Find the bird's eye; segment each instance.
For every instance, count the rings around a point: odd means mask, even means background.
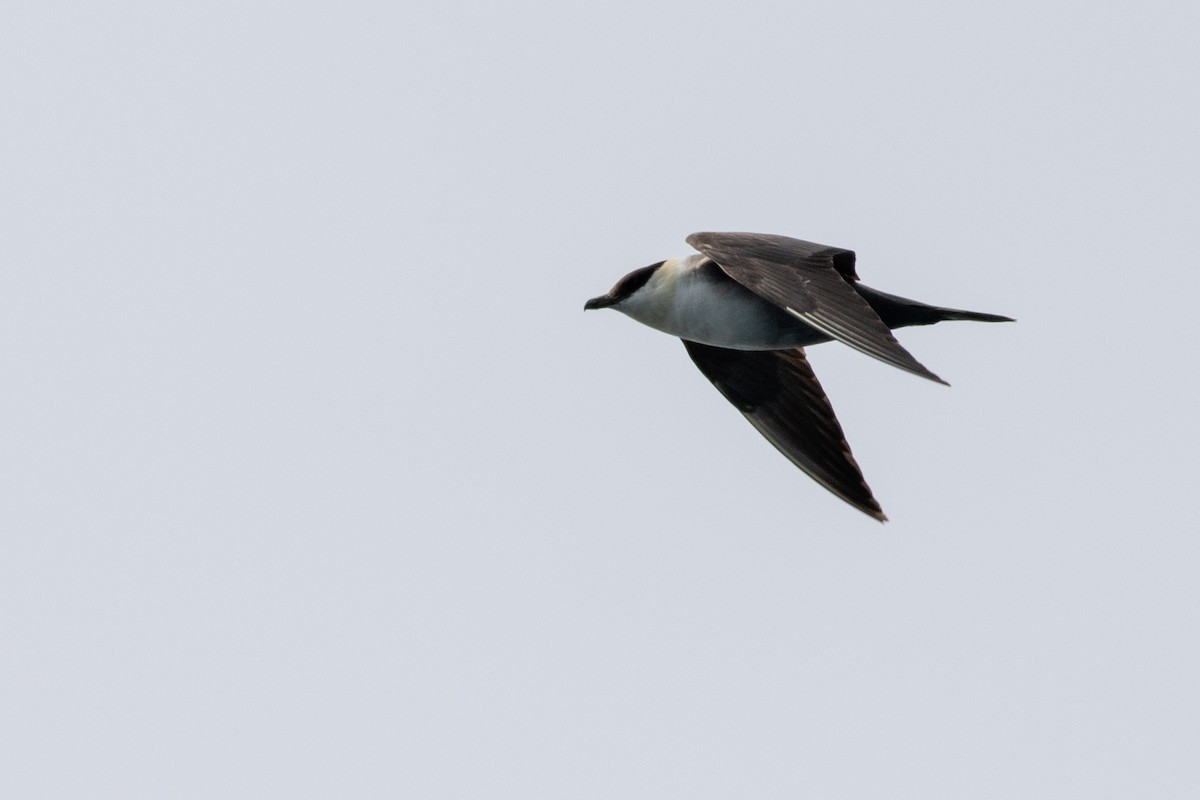
[[[663,262],[659,262],[631,272],[620,280],[611,293],[614,297],[623,299],[630,296],[647,283],[653,273]]]

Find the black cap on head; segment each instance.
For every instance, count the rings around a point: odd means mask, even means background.
[[[608,294],[589,300],[585,303],[585,310],[605,308],[616,304],[628,297],[644,286],[651,276],[665,261],[661,261],[654,264],[630,272],[619,281]]]

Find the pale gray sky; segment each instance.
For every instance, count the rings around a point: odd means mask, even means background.
[[[1195,508],[1200,196],[1199,7],[1194,3],[356,3],[37,3],[8,3],[0,15],[0,487],[0,794],[6,797],[835,798],[1189,797],[1200,793],[1200,531]],[[1016,316],[1017,325],[946,324],[899,335],[915,356],[954,385],[942,388],[831,344],[810,354],[890,524],[881,526],[832,497],[775,453],[694,368],[678,342],[613,313],[583,313],[582,304],[631,269],[687,252],[684,236],[700,229],[772,231],[856,249],[865,283],[931,302]]]

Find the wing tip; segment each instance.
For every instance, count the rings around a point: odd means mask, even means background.
[[[840,499],[881,523],[887,523],[889,519],[865,483],[861,486],[865,491],[865,496],[853,497],[842,491],[835,490],[830,486],[826,486]]]
[[[925,373],[917,373],[935,382],[948,387],[952,385],[951,384],[937,375],[926,369]]]

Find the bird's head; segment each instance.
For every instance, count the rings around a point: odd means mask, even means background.
[[[633,296],[647,284],[655,273],[665,262],[659,262],[631,272],[619,280],[607,294],[589,300],[585,303],[584,310],[589,310],[616,307],[629,298]]]

